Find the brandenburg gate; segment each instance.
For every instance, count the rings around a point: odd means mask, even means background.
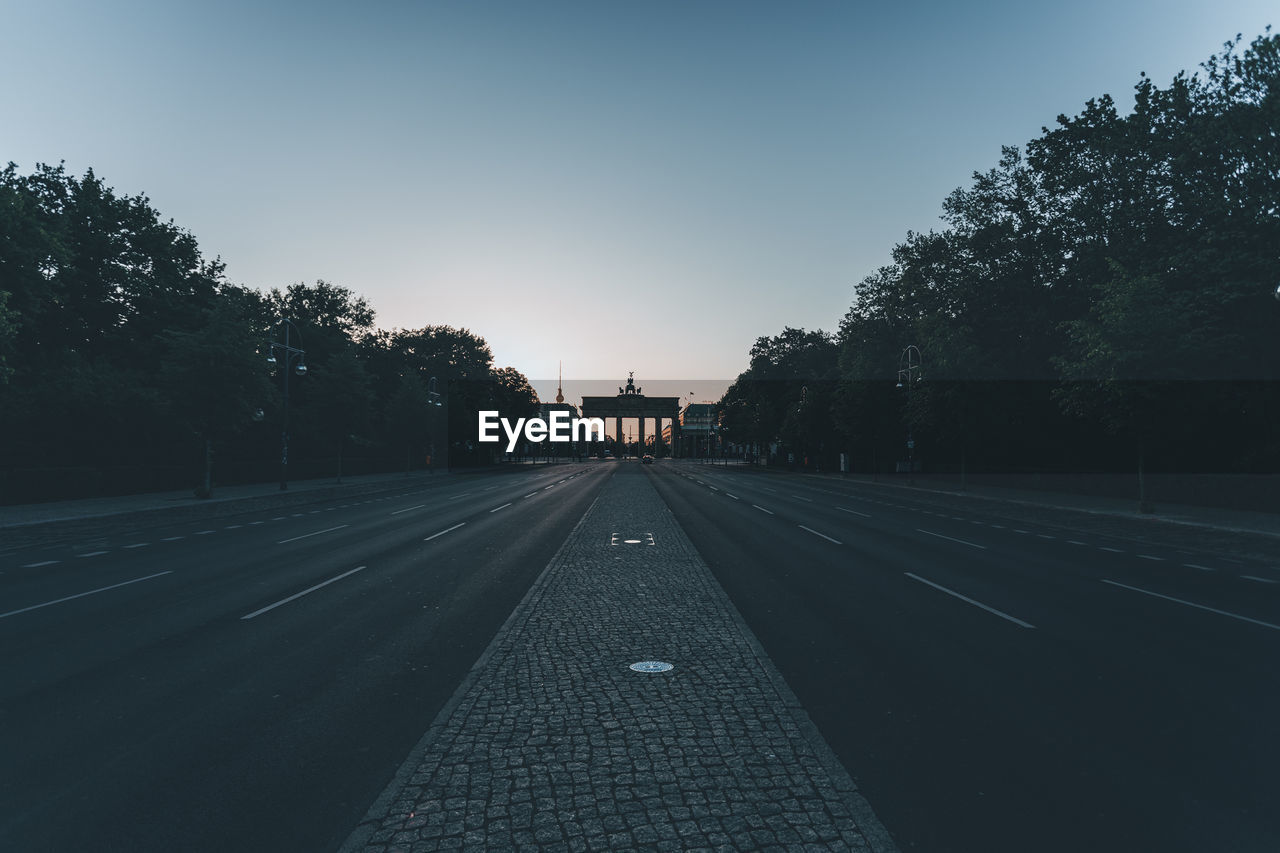
[[[618,444],[622,444],[623,435],[621,424],[623,419],[637,418],[639,422],[639,445],[643,447],[646,434],[646,421],[652,417],[655,424],[654,435],[656,447],[661,441],[663,418],[670,419],[672,428],[672,447],[678,446],[680,428],[679,413],[680,397],[646,397],[634,384],[634,374],[630,373],[625,388],[620,387],[617,397],[603,396],[583,396],[581,409],[583,418],[598,417],[604,419],[607,434],[609,430],[609,419],[613,419],[613,433]]]

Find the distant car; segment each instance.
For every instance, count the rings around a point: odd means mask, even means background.
[[[646,453],[641,459],[642,464],[654,464],[654,457]]]

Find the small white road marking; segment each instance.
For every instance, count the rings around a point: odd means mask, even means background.
[[[1213,568],[1195,564],[1182,564],[1186,567],[1194,568],[1203,571],[1207,571],[1211,572],[1216,570]]]
[[[402,513],[422,508],[427,505],[419,505],[395,511],[392,512],[391,515],[401,514]]]
[[[999,525],[994,523],[990,525],[992,528],[999,529],[1006,529],[1003,525]]]
[[[279,541],[277,544],[284,544],[317,535],[319,535],[341,529],[346,527],[349,525],[344,524],[330,528]]]
[[[56,564],[60,562],[60,560],[45,560],[47,561],[36,562],[22,566],[22,568],[36,568]]]
[[[720,491],[717,486],[711,485],[709,488],[716,491]]]
[[[1043,534],[1036,534],[1038,538],[1052,539],[1056,539],[1056,537],[1051,535]]]
[[[92,557],[102,555],[109,552],[105,550],[98,550],[100,551],[95,551],[78,554],[77,556],[83,558]]]
[[[1087,543],[1075,540],[1067,540],[1068,544],[1070,544],[1079,546],[1083,546],[1087,544]]]
[[[535,493],[531,493],[524,496],[524,499],[527,499],[536,496],[537,492],[533,492]]]
[[[1029,535],[1030,532],[1026,530],[1018,529],[1013,529],[1013,532],[1021,534],[1025,534]]]
[[[1273,584],[1278,582],[1274,579],[1266,578],[1249,575],[1241,575],[1242,578],[1262,583]]]
[[[142,542],[144,543],[136,543],[124,546],[122,547],[125,549],[134,549],[149,546],[150,543]]]
[[[929,535],[977,548],[985,550],[986,546],[951,537],[925,530],[917,528],[917,531]]]
[[[489,513],[493,513],[512,505],[510,502],[489,510]]]
[[[842,542],[803,525],[797,525],[803,530],[839,545],[843,544]]]
[[[728,497],[735,500],[740,500],[738,497],[730,493],[726,492],[724,494]]]
[[[265,522],[259,520],[257,521],[249,522],[250,526],[256,526],[264,524]]]
[[[194,535],[209,535],[217,532],[213,530],[203,530],[201,531],[196,531]]]
[[[173,536],[171,537],[166,537],[161,540],[167,542],[180,540],[184,538],[183,536]]]
[[[0,614],[0,619],[26,612],[91,595],[173,573],[169,571],[162,572],[126,581],[54,600]]]
[[[1100,546],[1099,549],[1105,551],[1113,553],[1125,553],[1122,550],[1104,546]]]
[[[267,606],[241,617],[241,621],[250,619],[290,602],[362,570],[367,566],[361,566],[342,574]]]
[[[429,541],[440,536],[464,526],[467,522],[462,522],[444,530],[440,531],[425,538],[423,541]]]
[[[1188,606],[1222,615],[1242,621],[1280,631],[1280,626],[1248,617],[1180,599],[1132,586],[1101,578],[1101,582]]]
[[[1036,626],[996,609],[914,574],[907,572],[906,576],[944,592],[979,608],[1026,628],[1033,628]]]
[[[811,499],[796,495],[790,495],[792,498],[807,502],[813,502]]]
[[[236,525],[231,525],[224,527],[224,530],[231,530],[238,529],[243,526],[239,524],[234,524]]]
[[[774,515],[773,512],[758,505],[753,504],[752,506],[758,510],[770,515]]]
[[[472,493],[462,493],[456,496],[446,499],[450,501],[459,499],[470,495]]]
[[[1135,555],[1140,558],[1149,560],[1158,561],[1164,561],[1164,557],[1142,554]]]
[[[872,517],[869,514],[838,506],[835,506],[836,509],[847,513],[856,515],[868,518]]]

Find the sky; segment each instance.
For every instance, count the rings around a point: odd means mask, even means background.
[[[1163,86],[1180,70],[1192,71],[1238,32],[1249,42],[1277,17],[1273,0],[1077,0],[1071,3],[1007,2],[576,2],[326,2],[0,1],[0,157],[25,171],[62,160],[74,175],[91,168],[121,195],[145,194],[163,217],[194,233],[206,257],[224,260],[229,281],[262,290],[323,279],[366,297],[381,328],[465,327],[487,339],[498,366],[516,366],[550,400],[559,363],[567,380],[624,384],[629,371],[674,395],[715,399],[717,383],[745,370],[752,342],[787,326],[836,330],[860,280],[882,266],[908,231],[938,229],[943,198],[998,162],[1001,145],[1022,145],[1091,98],[1110,92],[1126,112],[1141,71]]]

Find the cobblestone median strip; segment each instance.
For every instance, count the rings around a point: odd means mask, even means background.
[[[449,848],[571,850],[797,849],[895,851],[891,840],[648,481],[639,473],[611,479],[388,787],[344,845],[342,851],[424,851]],[[637,661],[673,663],[666,671],[634,671]],[[653,545],[610,545],[617,532],[649,542]]]

